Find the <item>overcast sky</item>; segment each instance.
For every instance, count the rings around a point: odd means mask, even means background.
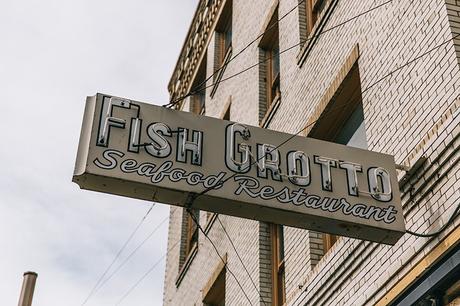
[[[100,92],[162,105],[168,100],[167,84],[186,34],[198,0],[174,0],[170,1],[146,0],[44,0],[38,1],[2,0],[0,4],[0,88],[1,108],[0,133],[1,137],[0,156],[0,296],[2,305],[17,305],[23,272],[30,270],[39,273],[33,306],[81,305],[95,283],[149,208],[151,203],[81,190],[71,181],[80,130],[85,97]],[[114,305],[165,252],[168,222],[164,222],[135,256],[94,295],[86,305]],[[161,262],[125,300],[122,305],[161,305],[165,261]],[[156,205],[115,266],[119,263],[167,217],[169,209],[166,205]]]

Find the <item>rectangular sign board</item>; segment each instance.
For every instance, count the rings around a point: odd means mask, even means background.
[[[73,181],[85,189],[185,207],[191,195],[209,191],[193,200],[193,208],[217,213],[335,234],[393,245],[404,234],[405,229],[394,160],[392,156],[318,140],[279,132],[175,110],[102,94],[87,98]]]

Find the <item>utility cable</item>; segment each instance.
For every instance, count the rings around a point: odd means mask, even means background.
[[[226,229],[221,221],[218,214],[216,217],[226,236],[231,244],[231,245],[235,252],[239,260],[247,274],[252,284],[259,295],[264,305],[267,305],[264,299],[255,283],[252,278],[247,268],[237,250],[233,242]]]
[[[434,232],[430,233],[418,233],[408,230],[406,230],[406,234],[407,233],[414,236],[424,238],[429,238],[437,236],[440,234],[454,221],[456,217],[460,215],[460,203],[459,203],[449,219],[448,220],[441,228]]]
[[[433,51],[438,49],[444,45],[460,36],[460,34],[458,34],[453,37],[432,48],[413,59],[398,67],[393,70],[377,80],[363,90],[362,89],[361,94],[365,93],[373,87],[398,71],[410,65],[419,60]],[[315,124],[319,119],[317,119],[306,125],[299,130],[295,134],[289,135],[289,137],[277,146],[272,149],[269,153],[270,153],[287,143],[297,136],[306,129]],[[345,103],[339,107],[329,109],[329,111],[323,112],[323,115],[327,114],[336,110],[344,107],[350,105],[352,101],[347,102],[349,103]],[[194,197],[196,198],[205,194],[215,188],[211,186],[199,193]],[[226,178],[221,181],[221,185],[225,184],[229,180],[239,173],[233,173],[232,175]],[[258,162],[263,156],[250,164],[251,166]]]
[[[455,40],[460,34],[458,34],[449,39],[421,54],[413,59],[398,67],[393,70],[377,80],[367,87],[361,92],[363,93],[369,90],[376,85],[381,82],[388,77],[392,76],[393,74],[402,69],[419,60],[433,51],[438,49],[449,42]],[[413,232],[409,230],[406,230],[406,233],[419,237],[433,237],[438,235],[444,231],[450,224],[454,220],[457,215],[460,215],[460,204],[455,210],[452,215],[449,219],[444,226],[443,226],[437,231],[429,234],[419,233]],[[320,119],[314,121],[310,124],[306,126],[303,130],[314,124]],[[294,302],[294,305],[300,297],[300,294]],[[303,292],[307,292],[307,288],[303,291]],[[289,138],[285,143],[290,140]],[[350,105],[350,102],[346,103]]]
[[[146,213],[142,218],[138,224],[125,242],[117,253],[113,260],[112,261],[100,277],[86,298],[81,305],[85,305],[92,296],[97,290],[97,288],[104,278],[109,271],[118,259],[129,243],[133,238],[147,217],[148,216],[155,205],[155,203],[153,203]]]
[[[212,245],[214,250],[220,259],[223,264],[225,265],[226,269],[233,277],[242,291],[248,301],[250,305],[252,305],[251,301],[235,274],[230,270],[225,260],[218,250],[216,245],[215,244],[208,235],[203,229],[199,223],[199,222],[196,217],[191,210],[192,205],[194,200],[196,200],[194,196],[189,199],[189,204],[186,204],[187,208],[186,209],[191,218],[198,228],[211,244]]]
[[[188,200],[186,205],[187,211],[198,228],[205,236],[210,242],[223,263],[225,262],[212,241],[201,227],[193,214],[190,210],[196,198],[207,193],[214,188],[208,187],[200,193],[195,194],[191,194]],[[332,109],[327,112],[327,114],[338,111],[340,111],[351,103],[351,102]],[[238,256],[240,261],[242,260],[237,251],[231,239],[219,219],[218,219],[233,247]],[[318,119],[310,123],[305,126],[295,134],[297,135],[307,128],[315,124],[319,119]],[[239,173],[235,173],[221,181],[221,185],[223,185],[229,180],[236,176]],[[293,135],[273,149],[270,153],[283,145],[287,142],[291,140],[295,135]],[[233,276],[239,285],[246,297],[247,295],[234,274],[230,271],[229,271]],[[251,166],[257,163],[262,157],[258,159],[254,160],[251,164]],[[263,298],[259,291],[257,290],[264,304]],[[247,273],[249,273],[246,268],[244,264],[243,265]]]
[[[169,218],[169,216],[167,216],[167,217],[163,219],[137,247],[120,263],[117,267],[96,289],[94,293],[98,292],[108,281],[114,277],[117,273],[136,253],[154,234]],[[171,212],[174,213],[177,208],[173,208],[175,209]]]
[[[278,145],[266,153],[271,153],[290,141],[301,133],[306,129],[314,125],[314,124],[321,119],[319,118],[304,126],[294,134],[288,135],[290,136]],[[356,102],[357,101],[349,101],[349,102],[334,108],[332,108],[324,112],[323,111],[323,115],[327,115],[339,111],[341,111],[348,106]],[[214,189],[214,187],[210,186],[201,192],[194,195],[193,200],[201,196]],[[240,173],[235,173],[222,180],[221,180],[220,184],[222,187],[225,183]],[[261,156],[252,162],[249,167],[251,167],[259,162],[264,156]]]
[[[223,257],[218,250],[215,244],[205,231],[204,231],[196,217],[191,210],[192,205],[194,200],[196,199],[195,195],[194,195],[190,197],[189,196],[188,203],[186,203],[186,210],[197,227],[200,231],[205,236],[212,246],[215,252],[218,256],[223,264],[225,265],[226,269],[233,277],[237,283],[246,298],[251,306],[253,305],[245,290],[236,276],[230,269],[227,264],[227,263]]]
[[[247,44],[238,52],[233,56],[225,63],[211,74],[208,78],[198,84],[190,91],[186,95],[182,96],[163,106],[166,107],[171,107],[175,105],[189,96],[194,94],[204,89],[199,89],[204,85],[213,77],[228,66],[228,64],[234,60],[240,55],[248,49],[252,44],[256,42],[262,37],[276,26],[285,18],[290,14],[297,8],[307,0],[301,0],[298,4],[291,9],[285,14],[276,21],[270,25],[260,34],[254,39]]]
[[[360,93],[364,93],[396,72],[411,64],[437,49],[452,40],[460,36],[460,33],[452,38],[423,53],[415,58],[396,68],[373,83]],[[408,230],[407,233],[421,237],[431,237],[440,233],[449,225],[460,212],[460,206],[456,208],[453,214],[442,228],[435,232],[430,234],[420,234]],[[290,136],[271,151],[274,151],[287,143],[306,129],[314,125],[319,119],[319,118],[302,127],[297,133]],[[190,213],[189,208],[187,212],[191,215],[192,219],[211,244],[221,260],[221,261],[225,263],[225,261],[219,252],[213,241],[208,236],[199,224],[194,215]],[[354,103],[356,101],[349,101],[349,102],[338,107],[333,108],[323,113],[323,115],[338,111]],[[188,207],[192,205],[194,200],[198,197],[205,194],[214,188],[207,188],[200,193],[195,194],[188,203]],[[247,299],[250,301],[246,293],[236,277],[231,270],[227,267],[228,272],[234,277]],[[153,269],[152,267],[141,280],[136,283],[125,296],[121,299],[120,303]],[[221,185],[237,175],[237,173],[235,173],[221,181]],[[250,163],[253,165],[260,160],[260,158]]]
[[[379,79],[361,91],[361,94],[365,93],[376,85],[395,73],[400,70],[410,65],[430,53],[456,38],[460,36],[460,33],[452,38],[423,53],[415,58],[396,68]],[[271,153],[290,141],[306,129],[315,124],[320,118],[319,118],[306,125],[296,133],[290,136],[270,151]],[[328,111],[324,112],[323,115],[331,113],[336,111],[349,105],[355,101],[350,101],[340,106],[341,107],[332,108]],[[214,188],[210,187],[204,190],[200,193],[194,195],[189,205],[193,204],[193,201],[198,197],[205,194]],[[239,173],[233,173],[232,175],[222,180],[220,185],[223,185],[229,180],[236,176]],[[251,163],[251,166],[258,162],[264,156],[262,156]],[[453,216],[457,214],[460,208],[457,208]],[[454,217],[451,217],[447,224],[449,224]],[[425,234],[418,234],[421,235],[427,235]],[[416,233],[410,232],[416,234]]]
[[[174,244],[159,260],[155,262],[139,280],[132,286],[130,288],[118,301],[115,305],[120,305],[132,292],[154,269],[159,265],[170,251],[171,251],[179,244],[180,240],[179,240],[174,243]]]
[[[415,58],[396,68],[373,83],[360,93],[364,93],[396,72],[419,60],[425,56],[456,38],[460,36],[460,33],[429,50],[423,53]],[[208,236],[199,224],[194,215],[190,212],[190,208],[192,205],[194,200],[200,196],[205,194],[214,188],[209,187],[199,193],[194,195],[188,203],[188,212],[199,229],[205,236],[211,244],[219,257],[220,257],[221,261],[225,263],[225,261],[219,252],[213,241]],[[406,233],[422,237],[431,237],[432,235],[436,235],[442,232],[452,221],[459,213],[460,209],[459,205],[456,209],[451,217],[445,225],[441,229],[434,233],[428,234],[421,234],[409,231]],[[305,126],[296,133],[291,135],[284,141],[277,146],[273,148],[271,152],[279,148],[291,140],[303,131],[316,123],[320,119],[316,119]],[[227,266],[227,270],[235,279],[250,303],[250,300],[243,288],[234,274]],[[345,107],[351,104],[351,101],[339,107],[333,108],[323,114],[327,114]],[[237,173],[235,173],[221,181],[221,185],[237,175]],[[261,159],[259,158],[250,164],[253,165]],[[381,5],[381,6],[392,1],[391,0]],[[282,52],[286,52],[289,49],[287,49]],[[365,14],[363,13],[359,15]],[[237,76],[235,75],[231,77]]]
[[[402,66],[398,69],[394,70],[387,75],[383,76],[382,79],[386,78],[397,71],[427,55],[428,54],[448,43],[452,40],[460,36],[460,34],[458,34],[453,37],[447,40],[422,54],[408,62]],[[205,87],[201,90],[211,87],[234,78],[260,65],[268,61],[270,57],[262,60],[236,73],[218,81]],[[298,46],[300,44],[296,44],[283,50],[279,52],[280,55]],[[380,82],[377,81],[373,84],[375,85]],[[326,32],[324,31],[318,35]],[[346,20],[343,24],[347,22]]]
[[[226,266],[227,271],[231,274],[236,281],[238,285],[247,299],[250,305],[253,305],[250,300],[248,296],[235,274],[230,270],[221,254],[214,243],[207,235],[200,225],[195,215],[191,212],[189,208],[185,210],[190,214],[191,218],[198,228],[205,236],[209,241],[213,247],[216,253],[220,259]],[[134,290],[161,262],[167,255],[171,251],[178,245],[181,240],[175,242],[173,246],[169,249],[168,249],[166,253],[147,270],[145,274],[143,274],[141,278],[132,286],[130,288],[118,301],[115,305],[120,305]]]
[[[361,17],[388,4],[394,0],[390,0],[371,8],[343,22],[329,28],[314,35],[279,52],[279,56],[280,55],[293,49],[309,41],[317,38],[326,33],[327,33]],[[226,78],[220,80],[209,85],[200,88],[196,89],[192,92],[187,93],[187,94],[178,98],[172,102],[168,104],[164,105],[165,106],[171,107],[179,103],[189,96],[206,89],[217,85],[223,82],[227,81],[244,73],[268,61],[270,57],[262,60]],[[205,84],[207,82],[201,82]]]

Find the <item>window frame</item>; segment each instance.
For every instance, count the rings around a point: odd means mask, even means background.
[[[324,0],[304,0],[304,6],[306,17],[306,31],[307,37],[311,34],[315,25],[318,20],[318,18],[320,11],[319,9]]]
[[[358,107],[362,107],[362,91],[361,80],[359,72],[359,65],[357,61],[359,56],[359,50],[356,46],[351,53],[341,71],[347,73],[338,73],[342,78],[340,82],[335,82],[338,86],[334,89],[334,93],[326,105],[324,105],[320,115],[315,119],[316,123],[311,127],[306,136],[326,141],[336,142],[340,131],[348,122],[353,116]],[[323,257],[339,240],[341,236],[331,234],[323,233]],[[342,111],[336,114],[327,114],[332,107],[343,107],[345,104],[340,99],[346,91],[346,97],[350,98],[352,103]],[[334,125],[327,124],[334,121]],[[329,127],[327,129],[321,128],[325,126]],[[355,132],[358,130],[360,125],[358,127]],[[364,117],[363,122],[365,123]]]
[[[204,306],[217,305],[225,305],[226,298],[227,280],[226,282],[227,269],[228,255],[226,252],[217,265],[207,282],[201,291],[202,293],[202,302]],[[220,289],[224,292],[219,292]],[[216,297],[218,301],[216,302]]]
[[[207,51],[205,54],[197,70],[196,74],[192,83],[191,90],[195,91],[190,98],[190,106],[189,108],[190,112],[201,115],[205,113],[206,97],[206,86],[205,82],[207,77]],[[202,90],[196,91],[196,87],[203,83]]]
[[[272,305],[277,306],[283,306],[286,302],[285,272],[285,265],[284,242],[284,230],[282,225],[274,224],[270,224],[270,231],[271,253],[271,261],[272,273],[271,277],[272,281]]]
[[[187,221],[186,244],[185,253],[187,258],[190,253],[198,244],[198,242],[199,230],[197,225],[189,213],[187,215]],[[191,212],[195,214],[195,211]],[[197,211],[197,214],[199,214],[199,211]]]
[[[277,47],[278,52],[275,52],[275,49],[268,50],[265,52],[269,53],[267,74],[266,87],[266,92],[267,90],[266,97],[267,95],[266,101],[267,113],[271,107],[279,96],[281,95],[280,84],[280,79],[279,56],[279,41],[278,39]],[[278,62],[278,68],[275,72],[275,60],[279,61]]]
[[[261,80],[259,82],[263,82],[263,85],[259,84],[259,90],[263,90],[263,96],[259,92],[259,123],[261,127],[266,127],[277,109],[281,98],[281,91],[280,80],[281,78],[279,34],[279,27],[277,22],[278,18],[278,4],[273,10],[263,30],[264,35],[262,37],[259,44],[260,55],[263,56],[263,65],[260,65],[259,72]]]
[[[297,64],[302,67],[318,38],[318,34],[322,31],[326,23],[337,5],[338,0],[298,0],[299,4],[299,39],[300,37],[299,46],[300,44],[299,52],[297,56]],[[302,1],[304,2],[302,6]]]
[[[210,95],[212,99],[213,98],[220,82],[226,69],[226,66],[230,60],[232,56],[233,48],[232,49],[233,41],[233,0],[227,0],[224,4],[214,30],[215,41],[214,46],[214,51],[213,84]],[[230,39],[228,40],[228,36]]]
[[[179,270],[177,278],[175,284],[177,288],[180,285],[197,253],[198,253],[199,239],[199,228],[185,208],[184,207],[183,212],[182,227],[186,227],[185,232],[182,228],[181,233],[181,243],[179,261]],[[196,216],[199,224],[200,216],[200,210],[196,209],[192,209],[192,213]]]

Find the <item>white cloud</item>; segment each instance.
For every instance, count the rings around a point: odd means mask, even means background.
[[[4,305],[14,305],[18,301],[23,271],[32,270],[39,274],[33,306],[80,305],[95,283],[150,206],[151,203],[80,190],[71,180],[79,134],[85,97],[100,92],[161,104],[168,100],[166,86],[181,47],[197,1],[124,1],[94,0],[72,1],[68,0],[20,1],[7,0],[2,2],[0,13],[0,36],[2,40],[0,51],[0,105],[2,117],[0,124],[0,162],[0,243],[2,251],[0,263],[0,295]],[[166,223],[144,246],[86,305],[113,305],[165,252],[167,232]],[[162,262],[125,301],[124,305],[161,305],[164,267]],[[119,262],[167,216],[169,209],[166,205],[156,205]]]

